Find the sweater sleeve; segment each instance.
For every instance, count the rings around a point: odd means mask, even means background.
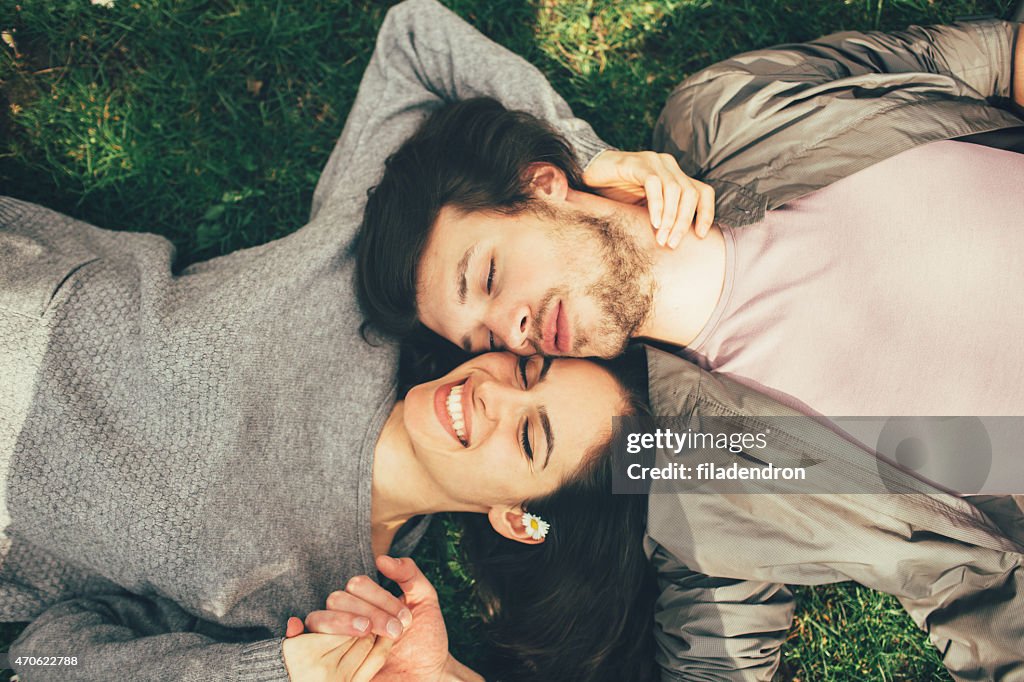
[[[520,57],[493,42],[434,0],[407,0],[390,9],[378,33],[375,50],[365,72],[344,130],[321,176],[314,195],[312,213],[313,217],[329,201],[364,200],[367,192],[379,179],[386,158],[419,127],[428,114],[442,103],[480,96],[492,96],[510,109],[525,110],[547,122],[568,139],[584,168],[595,155],[607,148],[586,122],[574,116],[566,102],[557,94],[540,71]]]
[[[282,638],[224,641],[200,631],[213,629],[169,600],[143,597],[122,592],[70,599],[53,605],[34,620],[11,646],[8,658],[24,682],[49,681],[104,681],[112,678],[141,681],[172,680],[183,682],[217,680],[245,682],[287,682],[289,678],[282,658]],[[48,657],[73,658],[75,664],[55,665],[35,665]]]

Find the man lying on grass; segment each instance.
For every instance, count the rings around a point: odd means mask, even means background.
[[[1018,25],[992,21],[884,33],[849,33],[740,55],[690,77],[672,94],[655,131],[656,148],[673,155],[685,171],[716,189],[717,223],[672,236],[653,230],[644,209],[589,192],[563,141],[543,122],[491,98],[453,104],[435,113],[397,153],[368,201],[359,244],[359,295],[373,326],[398,335],[415,335],[425,326],[470,353],[501,347],[522,354],[615,356],[632,337],[685,346],[684,355],[723,375],[718,380],[658,355],[650,371],[655,414],[699,413],[727,404],[741,411],[843,415],[1024,415],[1024,365],[1018,309],[1024,285],[1024,220],[1019,197],[1024,170],[1024,122],[1007,107],[1024,104],[1024,42]],[[796,504],[767,495],[748,500],[654,496],[648,530],[665,587],[659,619],[659,659],[669,680],[716,674],[731,679],[768,679],[792,614],[792,599],[782,583],[815,584],[850,579],[896,595],[944,654],[944,662],[956,679],[1024,678],[1024,624],[1020,537],[1006,537],[1020,511],[1012,498],[985,499],[984,513],[955,497],[939,495],[937,503],[838,496]],[[419,0],[407,31],[420,42],[447,21],[462,38],[458,44],[432,45],[458,64],[471,41],[487,42],[437,5]],[[465,64],[464,78],[475,78],[491,64]],[[823,443],[810,431],[793,437]],[[699,191],[680,214],[701,203]],[[916,536],[926,527],[935,545]]]

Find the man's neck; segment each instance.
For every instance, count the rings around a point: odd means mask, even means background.
[[[570,201],[576,203],[578,208],[600,214],[614,213],[628,233],[651,259],[655,287],[653,303],[649,314],[635,336],[664,342],[679,346],[686,346],[696,339],[709,321],[721,297],[725,281],[726,259],[725,237],[716,225],[703,240],[697,236],[691,228],[677,248],[671,249],[657,244],[647,208],[616,202],[591,194],[578,193]]]
[[[675,250],[656,245],[652,257],[656,290],[651,312],[636,336],[687,347],[698,337],[710,320],[723,292],[726,270],[726,254],[725,239],[718,226],[713,226],[706,237],[700,239],[691,229]]]

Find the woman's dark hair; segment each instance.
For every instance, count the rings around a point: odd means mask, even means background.
[[[401,340],[397,381],[399,397],[404,397],[407,392],[416,385],[430,381],[443,376],[473,357],[454,344],[439,336],[424,327],[420,327]]]
[[[553,494],[524,502],[524,508],[552,524],[544,543],[529,546],[496,534],[484,515],[463,514],[463,547],[483,605],[486,627],[495,654],[485,672],[487,680],[555,682],[641,682],[655,679],[653,628],[656,593],[655,576],[642,547],[648,509],[646,495],[612,495],[613,459],[610,442],[594,448],[576,474]],[[613,361],[595,361],[613,373],[625,389],[627,399],[622,414],[646,414],[646,366],[641,349]]]
[[[381,332],[403,337],[417,330],[416,284],[419,264],[432,227],[442,207],[449,205],[463,211],[492,210],[513,216],[527,209],[533,202],[528,171],[531,164],[546,161],[564,172],[571,187],[583,190],[582,173],[566,141],[541,120],[523,111],[511,111],[492,98],[476,98],[446,105],[435,111],[409,140],[387,159],[382,180],[370,191],[355,248],[357,257],[356,292],[369,324]]]

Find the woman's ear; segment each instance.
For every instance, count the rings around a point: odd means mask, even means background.
[[[520,507],[502,506],[491,508],[488,513],[488,518],[494,530],[504,537],[513,540],[526,544],[539,544],[545,541],[543,537],[537,538],[526,527],[524,523],[524,512]]]
[[[569,187],[566,175],[560,168],[548,163],[539,162],[529,165],[527,172],[533,193],[536,198],[560,203],[565,201],[568,193]]]

